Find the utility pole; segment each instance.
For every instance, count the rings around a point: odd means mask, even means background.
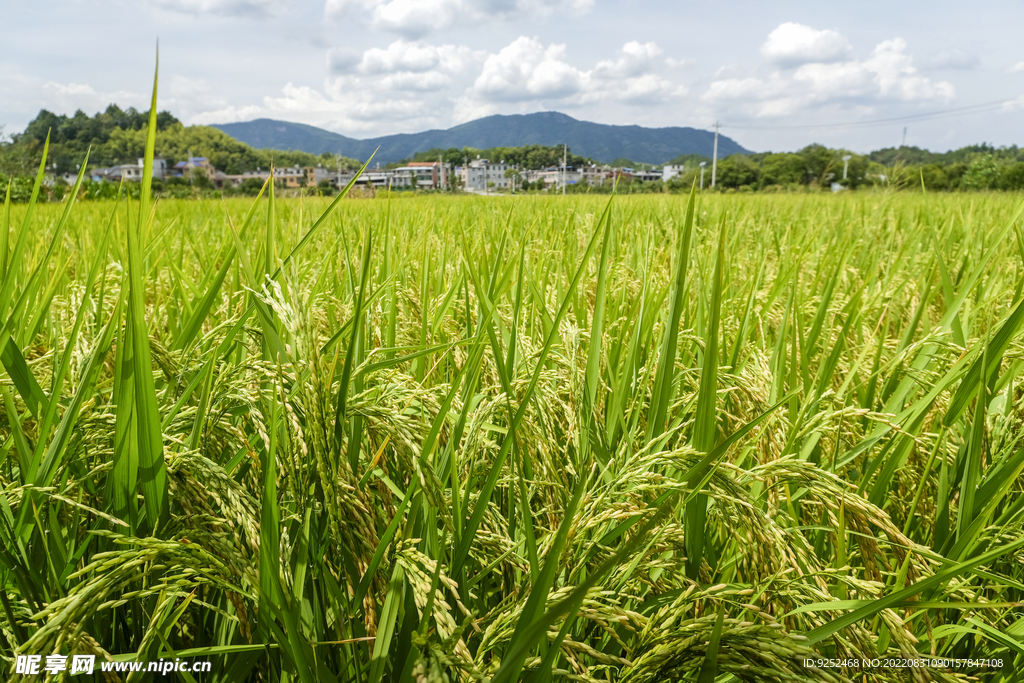
[[[700,174],[700,189],[703,190],[704,174],[706,163],[707,162],[699,162]],[[685,169],[685,164],[684,167]]]
[[[566,174],[567,152],[567,145],[563,145],[563,154],[562,177],[562,191],[563,197],[566,193]]]
[[[844,162],[843,180],[847,180],[848,170],[848,163],[852,156],[850,155],[845,155],[841,158]]]
[[[714,188],[716,183],[717,159],[717,154],[719,133],[720,123],[716,121],[714,125],[715,131],[713,150],[712,172],[711,181],[711,188]]]
[[[901,147],[905,147],[906,146],[906,142],[907,128],[905,125],[903,129],[903,134]]]

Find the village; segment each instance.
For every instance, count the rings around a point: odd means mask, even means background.
[[[283,189],[318,188],[342,189],[354,180],[354,185],[397,190],[447,190],[460,189],[471,193],[512,192],[526,183],[535,188],[556,189],[569,185],[586,184],[592,187],[616,183],[668,181],[684,172],[683,165],[666,165],[660,170],[644,170],[595,164],[579,167],[556,166],[540,169],[525,169],[500,161],[478,158],[462,166],[454,166],[437,162],[410,162],[401,167],[367,169],[361,173],[352,169],[315,166],[274,168],[275,186]],[[270,177],[270,169],[258,169],[237,174],[227,174],[213,166],[206,157],[192,157],[169,167],[163,158],[154,158],[153,179],[167,180],[177,177],[192,183],[201,178],[219,190],[228,187],[238,188],[251,179],[261,184]],[[92,181],[137,182],[142,180],[143,160],[139,159],[137,164],[126,164],[92,170],[89,175]],[[74,182],[72,174],[65,181]]]

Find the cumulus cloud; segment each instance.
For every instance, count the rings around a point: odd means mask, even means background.
[[[372,13],[373,24],[376,28],[388,30],[407,35],[422,35],[454,25],[463,13],[465,4],[459,0],[391,0],[377,4]]]
[[[488,53],[459,45],[436,44],[400,39],[383,48],[373,48],[360,53],[344,49],[330,50],[326,56],[329,75],[322,89],[288,83],[278,95],[263,98],[262,104],[239,108],[225,107],[205,113],[195,118],[196,123],[239,121],[261,117],[278,118],[328,127],[349,134],[364,135],[416,131],[448,124],[455,99],[479,71]]]
[[[384,49],[374,48],[366,51],[357,66],[359,72],[367,75],[396,73],[400,72],[419,73],[440,70],[446,72],[458,72],[472,67],[484,53],[473,51],[464,46],[447,45],[433,45],[420,41],[397,40]]]
[[[594,0],[325,0],[324,15],[330,19],[354,16],[368,16],[372,27],[394,32],[411,37],[418,37],[459,24],[472,25],[493,21],[527,16],[542,17],[560,11],[588,11],[593,5]]]
[[[441,127],[495,113],[513,111],[525,112],[551,108],[570,108],[599,103],[627,107],[675,100],[683,96],[687,90],[662,75],[669,68],[657,44],[629,41],[610,57],[587,68],[573,63],[564,44],[543,44],[538,38],[522,36],[496,52],[477,51],[465,46],[399,39],[389,45],[357,53],[343,49],[329,51],[326,56],[329,75],[322,90],[289,83],[278,96],[264,97],[262,104],[244,107],[219,106],[192,117],[194,123],[228,122],[267,117],[328,126],[347,134],[378,134]]]
[[[274,0],[156,0],[156,6],[166,10],[190,14],[210,14],[234,17],[240,17],[247,16],[254,17],[267,15],[272,13],[274,6]]]
[[[616,60],[607,60],[599,62],[595,68],[595,74],[600,77],[613,78],[626,78],[643,75],[650,71],[657,58],[662,54],[662,50],[654,42],[642,43],[632,41],[626,43],[621,50]]]
[[[488,57],[474,85],[475,92],[486,99],[516,101],[527,99],[559,99],[578,92],[582,87],[583,73],[565,62],[566,46],[557,44],[544,47],[538,39],[523,36],[517,39],[497,53]]]
[[[824,63],[840,61],[848,57],[852,49],[847,39],[837,32],[829,29],[819,30],[798,23],[786,22],[779,26],[770,33],[766,42],[762,45],[761,53],[769,61],[784,67],[792,67],[808,63]]]
[[[357,52],[346,48],[330,49],[327,54],[327,64],[328,72],[332,74],[339,74],[348,73],[359,64],[361,57]]]
[[[728,106],[739,106],[746,114],[758,116],[777,116],[788,115],[807,107],[838,103],[858,105],[886,102],[950,101],[955,95],[954,87],[946,81],[936,82],[919,74],[913,65],[904,40],[898,38],[881,42],[865,60],[824,61],[806,62],[794,70],[776,71],[766,78],[752,77],[733,77],[715,80],[701,97],[705,102]]]
[[[88,84],[72,83],[61,83],[50,81],[42,85],[40,103],[42,107],[58,112],[70,112],[80,109],[90,114],[107,109],[108,104],[115,103],[123,107],[132,106],[149,108],[147,100],[143,95],[124,90],[112,91],[98,91]],[[159,102],[163,105],[164,99]]]
[[[934,54],[925,61],[924,66],[928,68],[937,69],[945,69],[968,70],[974,69],[978,67],[980,63],[980,59],[977,54],[965,51],[957,48],[944,50]]]
[[[212,108],[221,108],[229,106],[229,99],[223,88],[206,79],[200,78],[193,78],[175,74],[161,78],[161,94],[158,108],[170,110],[181,120],[192,124],[193,117]]]
[[[667,58],[665,61],[666,65],[672,68],[683,68],[692,66],[696,64],[696,60],[688,58],[682,59]]]
[[[523,36],[487,59],[480,75],[474,83],[471,94],[480,100],[494,102],[542,102],[575,105],[611,100],[641,103],[666,100],[685,94],[686,90],[656,73],[662,62],[658,59],[662,50],[654,43],[627,42],[613,60],[602,60],[589,71],[568,64],[565,45],[553,44],[545,47],[538,39]]]
[[[89,115],[104,111],[112,103],[124,108],[133,107],[141,111],[149,110],[150,103],[150,93],[123,90],[107,90],[83,83],[40,82],[29,78],[16,76],[12,79],[0,79],[0,100],[9,95],[15,96],[29,108],[33,117],[39,109],[46,109],[61,114],[69,114],[80,109]],[[195,123],[194,118],[212,110],[217,110],[229,107],[229,99],[223,88],[206,79],[185,77],[177,74],[161,75],[160,93],[157,106],[160,111],[168,110],[185,123]],[[214,118],[201,122],[218,121]]]

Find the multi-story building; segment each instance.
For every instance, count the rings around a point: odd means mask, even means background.
[[[416,177],[416,188],[423,189],[430,187],[436,189],[440,189],[448,187],[449,183],[448,172],[448,166],[439,162],[410,162],[407,166],[413,173]]]
[[[285,188],[298,188],[309,184],[307,169],[297,167],[293,168],[274,168],[273,173],[276,187]],[[219,189],[225,184],[230,184],[237,188],[248,179],[256,179],[263,183],[270,177],[271,171],[258,168],[256,171],[247,171],[240,174],[227,175],[216,170],[210,178]]]
[[[178,162],[174,167],[172,175],[188,178],[194,170],[200,170],[204,172],[209,179],[216,171],[209,159],[204,157],[191,157],[186,160]]]
[[[465,186],[469,189],[480,190],[486,190],[491,187],[498,188],[509,188],[511,184],[511,179],[505,176],[506,171],[513,167],[503,161],[497,163],[493,163],[486,159],[478,159],[471,161],[467,170]]]
[[[593,166],[581,168],[582,179],[590,186],[601,186],[609,176],[611,169],[607,166],[601,166],[591,165]]]
[[[393,173],[389,171],[374,170],[365,172],[355,178],[355,186],[371,186],[378,188],[386,189],[391,185],[393,178]],[[347,174],[343,171],[342,180],[346,185],[355,175],[356,171],[348,171]]]
[[[543,180],[548,188],[556,187],[560,188],[563,184],[570,185],[576,184],[585,180],[584,172],[570,168],[563,169],[562,167],[550,167],[539,171],[533,172],[531,182],[538,180]]]
[[[665,182],[667,182],[673,178],[683,174],[686,170],[685,165],[665,165],[662,170],[661,179]]]
[[[235,187],[239,186],[248,179],[253,178],[260,180],[261,182],[265,182],[270,175],[270,171],[268,170],[257,169],[256,171],[249,171],[235,175],[224,175],[222,179],[224,183],[229,183]]]
[[[650,170],[652,171],[634,171],[632,175],[633,180],[644,182],[662,181],[663,177],[663,172]]]
[[[441,164],[437,162],[410,162],[407,166],[391,169],[392,179],[392,187],[419,189],[435,189],[447,187],[447,169]]]
[[[311,187],[315,187],[321,182],[326,180],[332,185],[336,185],[339,172],[328,168],[324,168],[322,164],[315,167],[310,166],[304,167],[303,171],[305,175],[306,185]]]
[[[306,186],[307,178],[305,170],[299,167],[293,168],[274,168],[274,174],[275,184],[279,187],[291,189]]]
[[[137,164],[124,164],[104,169],[94,169],[91,175],[93,180],[104,179],[116,182],[123,180],[129,182],[141,182],[144,166],[144,159],[139,158]],[[166,173],[166,161],[160,157],[155,157],[153,161],[153,179],[163,179]]]

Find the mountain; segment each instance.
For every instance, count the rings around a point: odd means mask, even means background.
[[[651,128],[600,124],[578,120],[555,111],[522,115],[493,115],[443,130],[431,130],[410,134],[400,134],[362,140],[355,139],[307,125],[267,119],[211,125],[240,141],[258,149],[298,150],[316,154],[327,152],[365,160],[379,145],[380,149],[374,159],[383,163],[398,161],[430,149],[516,147],[531,144],[552,145],[567,144],[572,153],[605,162],[624,157],[642,163],[661,164],[683,154],[712,155],[714,134],[708,131],[686,127]],[[736,153],[751,153],[728,137],[719,135],[719,158]]]

